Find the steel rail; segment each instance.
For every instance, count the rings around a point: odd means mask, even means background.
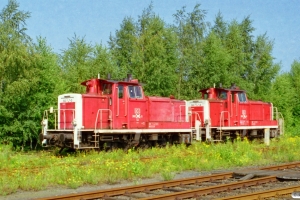
[[[267,177],[266,177],[254,179],[243,181],[215,186],[208,187],[191,190],[186,191],[167,194],[145,198],[141,198],[140,200],[170,200],[186,198],[195,198],[210,194],[226,191],[228,191],[241,188],[246,187],[252,186],[260,184],[268,183],[277,181],[276,176],[269,176]]]
[[[292,162],[294,163],[289,163],[275,166],[271,166],[260,168],[258,169],[263,170],[281,170],[291,168],[300,167],[300,162]]]
[[[91,192],[87,192],[76,194],[58,196],[52,197],[35,199],[38,200],[73,200],[92,199],[105,197],[116,196],[124,195],[132,193],[141,192],[146,192],[152,190],[160,189],[164,188],[177,186],[191,184],[195,184],[203,182],[218,180],[231,178],[233,174],[234,173],[230,172],[228,173],[216,174],[212,175],[202,176],[190,178],[161,182],[149,184],[144,184],[140,185],[123,187],[111,189],[93,191]]]
[[[293,186],[289,187],[281,188],[270,190],[258,192],[253,193],[249,193],[240,195],[227,197],[221,198],[217,198],[217,200],[251,200],[267,198],[271,197],[275,197],[277,196],[290,194],[295,191],[300,190],[300,185],[296,186]]]

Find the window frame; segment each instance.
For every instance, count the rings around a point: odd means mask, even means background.
[[[143,99],[143,95],[141,87],[136,85],[128,85],[128,90],[129,98]]]

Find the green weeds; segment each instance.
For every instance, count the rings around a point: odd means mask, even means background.
[[[18,153],[11,150],[11,146],[7,145],[0,146],[0,195],[5,195],[16,192],[18,190],[42,190],[50,186],[62,186],[72,188],[76,188],[86,184],[91,184],[95,185],[104,183],[113,184],[117,183],[123,180],[133,181],[137,185],[141,179],[153,177],[159,175],[162,180],[172,180],[177,173],[187,170],[205,171],[209,170],[222,169],[254,165],[265,165],[300,160],[300,142],[300,137],[283,137],[278,140],[271,141],[269,148],[258,142],[249,142],[247,139],[242,141],[238,139],[233,143],[230,142],[217,144],[209,144],[196,142],[187,148],[185,145],[169,146],[162,148],[154,148],[143,150],[130,150],[126,153],[122,150],[118,150],[110,152],[99,152],[95,151],[83,152],[78,152],[75,154],[67,154],[63,157],[58,157],[53,153],[46,152],[30,153]]]

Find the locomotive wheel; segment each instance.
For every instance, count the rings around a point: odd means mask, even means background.
[[[119,144],[115,142],[111,144],[110,150],[111,152],[116,150],[119,149],[118,145]]]
[[[65,147],[61,147],[61,148],[58,153],[61,154]]]
[[[151,144],[147,141],[143,142],[140,142],[138,146],[138,148],[143,149],[147,149],[151,147]]]
[[[124,152],[128,152],[128,151],[131,147],[130,143],[124,143],[124,148],[123,146]]]

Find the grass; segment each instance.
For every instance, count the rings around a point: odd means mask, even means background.
[[[253,165],[260,166],[278,163],[300,160],[300,142],[300,137],[283,137],[278,140],[272,140],[268,148],[262,143],[237,140],[233,143],[210,144],[194,142],[188,149],[185,145],[171,146],[164,148],[155,148],[138,151],[130,150],[126,154],[122,150],[118,150],[111,152],[98,152],[92,151],[83,153],[69,154],[62,158],[54,156],[54,153],[44,152],[30,152],[25,154],[11,151],[11,146],[0,146],[0,195],[5,195],[16,192],[18,190],[42,190],[52,186],[75,188],[88,184],[96,185],[105,183],[114,184],[124,180],[128,180],[138,184],[140,179],[148,178],[160,175],[162,180],[172,180],[177,173],[188,170],[204,171],[218,169],[225,169]]]

